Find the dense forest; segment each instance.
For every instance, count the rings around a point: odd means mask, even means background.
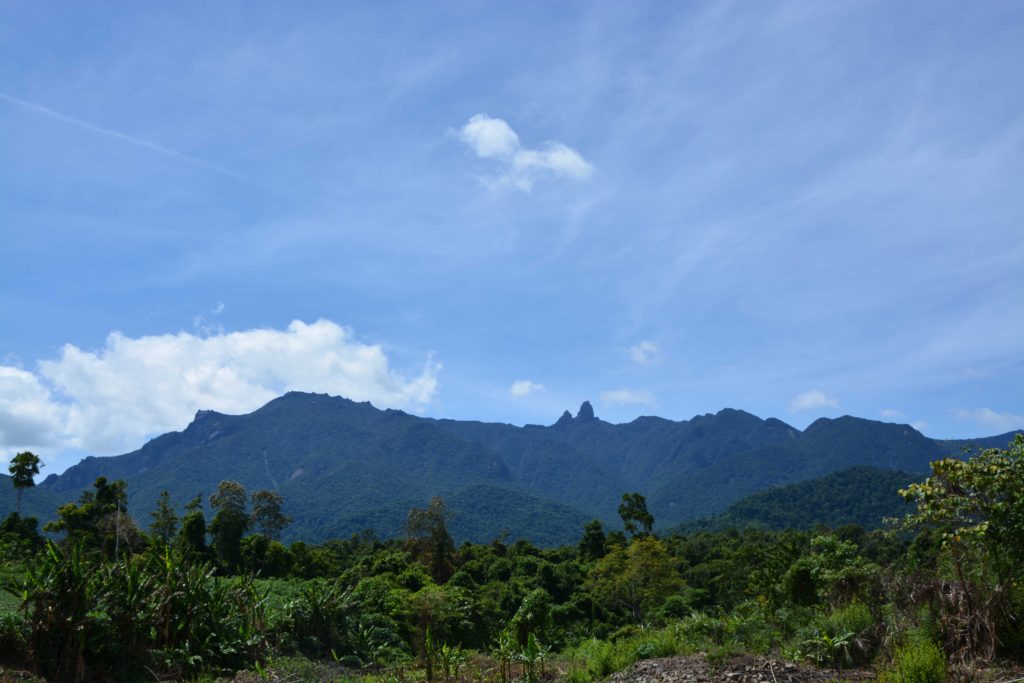
[[[1024,435],[1007,447],[975,452],[969,458],[938,460],[923,481],[889,473],[907,504],[901,517],[879,530],[853,524],[784,531],[708,527],[655,535],[655,517],[640,493],[622,494],[615,525],[595,519],[580,526],[577,542],[548,549],[500,536],[487,543],[454,543],[447,504],[439,497],[408,512],[403,538],[382,539],[369,532],[318,544],[280,541],[289,524],[280,494],[227,481],[178,510],[166,493],[155,498],[149,511],[127,510],[127,484],[100,476],[77,502],[62,505],[42,530],[37,519],[20,515],[22,498],[30,498],[39,462],[30,452],[17,455],[9,466],[20,507],[0,524],[0,555],[5,596],[0,606],[0,666],[29,670],[52,681],[207,680],[245,670],[297,680],[532,680],[560,678],[580,683],[600,679],[641,659],[684,653],[702,653],[712,663],[738,653],[766,654],[834,669],[874,669],[886,683],[933,682],[972,675],[981,665],[1021,663],[1024,653]],[[756,501],[788,525],[787,497],[775,491]],[[803,494],[824,504],[843,483],[831,480],[819,496]],[[872,480],[879,475],[868,471],[854,474]]]

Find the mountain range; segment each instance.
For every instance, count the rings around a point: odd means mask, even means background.
[[[322,541],[369,529],[384,536],[401,535],[409,509],[426,505],[432,496],[442,495],[452,513],[451,528],[457,540],[485,541],[504,535],[546,545],[576,541],[585,522],[595,517],[618,529],[617,507],[624,491],[643,493],[660,529],[719,513],[749,495],[774,487],[824,477],[858,466],[899,473],[894,477],[870,477],[882,487],[928,473],[930,460],[961,454],[965,448],[1006,447],[1013,433],[970,440],[933,440],[908,425],[885,423],[847,416],[816,421],[802,431],[774,418],[765,419],[731,408],[681,421],[645,416],[621,425],[600,420],[586,401],[574,416],[567,411],[551,426],[501,424],[426,418],[327,395],[291,392],[244,416],[201,410],[184,430],[161,435],[129,454],[107,457],[88,457],[59,475],[51,475],[25,494],[25,511],[48,521],[59,504],[75,499],[99,476],[128,481],[129,511],[145,527],[158,495],[166,488],[179,507],[200,493],[205,500],[222,479],[234,479],[250,490],[276,489],[285,499],[285,512],[296,520],[285,533],[286,540]],[[14,507],[13,486],[0,481],[0,513]],[[842,490],[842,477],[828,481],[834,490]]]

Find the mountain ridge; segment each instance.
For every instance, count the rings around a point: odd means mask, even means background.
[[[287,513],[296,519],[285,538],[319,541],[368,529],[387,536],[401,534],[409,507],[425,505],[436,494],[451,502],[453,531],[459,540],[487,541],[504,533],[545,543],[574,541],[586,519],[597,518],[617,528],[617,507],[623,491],[643,492],[661,528],[720,512],[749,494],[861,465],[922,475],[931,460],[954,455],[968,443],[1007,445],[1013,434],[949,442],[930,439],[911,427],[853,417],[821,418],[802,431],[775,418],[764,419],[733,407],[679,421],[642,415],[629,423],[613,424],[599,419],[586,401],[574,417],[567,411],[551,425],[515,425],[422,417],[323,394],[290,392],[243,416],[200,410],[184,430],[155,437],[135,451],[117,456],[86,458],[59,475],[51,475],[26,496],[26,510],[50,520],[55,511],[34,508],[29,499],[72,501],[99,476],[128,481],[129,507],[142,525],[161,490],[168,489],[178,507],[198,494],[209,496],[221,479],[234,479],[250,490],[270,487],[285,496]],[[0,491],[0,507],[8,500]]]

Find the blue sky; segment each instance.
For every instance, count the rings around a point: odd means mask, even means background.
[[[432,416],[545,424],[590,398],[599,416],[618,423],[646,413],[681,419],[731,406],[803,427],[818,417],[847,414],[913,424],[932,437],[984,436],[1024,426],[1024,20],[1024,5],[996,2],[668,3],[177,3],[0,3],[0,456],[31,447],[57,472],[82,455],[131,451],[151,435],[184,427],[199,407],[245,413],[286,389],[328,392]]]

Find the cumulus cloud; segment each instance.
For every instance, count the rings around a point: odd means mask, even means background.
[[[1015,415],[1008,412],[998,412],[987,407],[967,409],[960,408],[953,411],[955,418],[971,420],[983,425],[1006,431],[1024,428],[1024,415]]]
[[[501,169],[496,177],[487,180],[493,186],[513,185],[528,192],[537,180],[545,175],[565,177],[577,180],[585,180],[593,174],[593,166],[574,149],[560,142],[547,142],[543,147],[536,149],[523,147],[517,134],[505,120],[482,113],[474,116],[459,130],[459,137],[478,157],[495,161]]]
[[[636,363],[644,365],[657,360],[660,354],[660,350],[658,346],[652,342],[644,340],[630,347],[628,351],[630,358]]]
[[[0,366],[0,448],[11,453],[26,450],[38,451],[58,443],[66,415],[66,409],[55,402],[51,393],[33,373],[14,367]]]
[[[655,402],[654,396],[649,392],[645,390],[626,388],[619,388],[605,391],[600,394],[600,399],[603,404],[610,405],[638,405],[653,406]]]
[[[512,383],[510,391],[511,396],[518,398],[524,397],[531,394],[545,391],[545,385],[533,382],[529,380],[519,380]]]
[[[137,448],[147,436],[184,427],[199,408],[231,413],[248,413],[285,391],[296,390],[335,394],[358,400],[368,400],[379,406],[419,410],[433,398],[440,366],[429,360],[418,376],[407,378],[393,370],[381,346],[357,342],[350,330],[326,319],[310,324],[295,320],[285,330],[259,329],[206,336],[185,333],[129,338],[115,331],[109,335],[103,348],[92,352],[66,344],[57,358],[41,362],[37,373],[0,366],[0,447],[9,448],[34,439],[106,455]]]
[[[834,397],[828,395],[817,389],[811,389],[798,395],[791,400],[789,407],[790,412],[796,412],[826,408],[837,408],[840,402]]]

